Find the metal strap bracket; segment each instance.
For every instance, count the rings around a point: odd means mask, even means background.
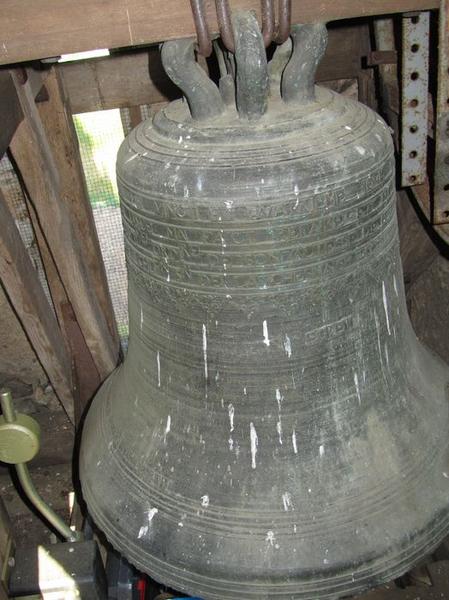
[[[405,14],[402,21],[402,95],[401,160],[402,165],[401,182],[403,186],[415,185],[425,183],[427,176],[427,147],[428,125],[428,83],[429,61],[429,39],[430,17],[429,11],[416,14]]]

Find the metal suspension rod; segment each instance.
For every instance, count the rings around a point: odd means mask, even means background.
[[[268,47],[273,40],[273,38],[275,31],[275,20],[274,11],[273,0],[262,0],[262,33],[265,47]]]
[[[215,0],[217,15],[218,23],[221,36],[223,43],[228,50],[235,53],[235,43],[234,36],[232,28],[231,17],[230,9],[228,0]]]
[[[275,21],[274,0],[261,0],[262,5],[261,9],[262,15],[262,33],[265,47],[268,47],[273,40],[280,44],[284,43],[287,39],[290,33],[291,23],[291,0],[279,0],[279,17],[277,26]],[[205,11],[203,0],[190,0],[197,36],[198,49],[199,53],[206,57],[210,56],[213,48]],[[215,3],[220,34],[224,45],[228,51],[235,52],[235,44],[229,0],[215,0]]]
[[[291,26],[291,17],[292,11],[291,4],[291,0],[279,0],[279,17],[277,31],[275,40],[278,44],[282,44],[286,41],[290,34]]]
[[[201,55],[208,57],[212,52],[212,44],[204,8],[204,4],[203,0],[190,0],[197,35],[198,45],[198,50]]]

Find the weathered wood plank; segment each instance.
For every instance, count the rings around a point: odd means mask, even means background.
[[[17,128],[23,118],[23,114],[12,77],[9,71],[4,69],[0,71],[0,120],[1,124],[0,129],[0,158],[4,155],[7,150]],[[31,78],[30,85],[34,98],[39,94],[44,82],[41,71],[30,70]]]
[[[3,0],[0,24],[0,64],[6,64],[59,55],[65,53],[103,48],[114,48],[156,43],[164,40],[195,36],[195,31],[189,0],[87,0],[36,0],[26,3],[22,0]],[[394,13],[438,8],[439,0],[374,0],[370,2],[363,0],[324,0],[320,2],[313,0],[293,0],[292,14],[294,22],[306,22],[327,21],[379,14]],[[260,0],[231,0],[232,9],[254,9],[260,14]],[[211,32],[218,32],[214,2],[208,0],[206,4]]]
[[[74,367],[74,377],[77,395],[75,406],[75,425],[79,426],[91,399],[100,386],[103,380],[99,374],[86,343],[72,306],[70,303],[66,303],[63,307],[64,326],[71,350]]]
[[[86,405],[101,382],[91,355],[86,345],[58,271],[39,222],[35,209],[25,193],[24,200],[26,204],[22,209],[30,218],[37,244],[37,249],[41,258],[56,317],[67,349],[70,355],[72,370],[72,390],[74,405],[75,425],[79,423]],[[11,186],[4,186],[2,189],[5,200],[15,220],[22,212],[16,213],[16,200],[15,195],[11,193]],[[49,457],[58,455],[59,448],[53,448],[54,454],[47,447],[47,456],[45,456],[45,439],[43,439],[44,457],[42,453],[42,448],[37,460],[38,464],[44,464]],[[64,434],[73,437],[73,430]],[[68,448],[69,458],[73,449]],[[48,426],[48,414],[44,421]],[[30,255],[32,261],[36,258]]]
[[[0,600],[8,600],[7,579],[9,570],[7,562],[15,550],[14,543],[12,539],[10,520],[2,499],[0,497],[0,573],[4,574],[6,579],[0,578]]]
[[[71,377],[71,362],[57,322],[45,295],[28,253],[21,239],[2,193],[0,192],[0,220],[1,224],[0,233],[0,276],[2,283],[24,329],[57,395],[71,420],[74,420],[74,412]]]
[[[70,63],[63,63],[58,66],[62,74],[67,95],[74,113],[86,112],[103,109],[131,107],[138,105],[160,103],[179,97],[181,92],[169,79],[163,70],[159,49],[154,47],[147,49],[116,53],[106,57]],[[357,77],[362,65],[362,57],[368,54],[368,32],[366,27],[358,25],[339,25],[330,28],[328,47],[317,73],[317,81],[323,81]]]
[[[163,70],[158,47],[149,49],[117,54],[102,58],[93,59],[71,63],[62,63],[58,66],[63,76],[64,85],[73,113],[87,112],[104,109],[129,107],[144,104],[150,104],[164,102],[181,96],[179,90],[168,78]]]
[[[40,224],[33,204],[27,199],[27,205],[45,273],[54,308],[60,329],[70,353],[72,365],[72,374],[75,424],[78,426],[88,403],[101,382],[99,374],[75,316],[74,311],[61,280],[57,267]]]
[[[27,84],[21,85],[14,74],[15,84],[24,114],[24,118],[12,140],[10,148],[36,212],[44,235],[47,241],[63,284],[101,378],[105,378],[117,364],[119,348],[118,344],[111,335],[106,317],[96,292],[95,272],[90,269],[81,246],[86,244],[86,239],[89,234],[88,230],[80,236],[71,209],[76,200],[72,195],[73,178],[68,178],[64,170],[58,171],[61,161],[73,162],[73,156],[62,154],[56,159],[54,154],[65,152],[61,146],[52,147],[30,90]],[[59,116],[55,110],[53,117],[55,127],[60,127]]]
[[[8,71],[0,71],[0,114],[1,118],[0,137],[0,159],[6,151],[17,128],[23,117],[23,115],[12,78]]]
[[[119,338],[106,275],[93,215],[88,195],[76,132],[73,123],[71,107],[66,98],[59,72],[59,68],[55,66],[50,69],[45,81],[45,86],[49,96],[49,101],[38,104],[38,111],[51,148],[60,179],[62,199],[70,215],[75,237],[82,241],[80,248],[82,258],[91,276],[92,284],[102,312],[107,322],[112,344],[119,349]]]

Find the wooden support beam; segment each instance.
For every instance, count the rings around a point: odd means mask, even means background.
[[[80,329],[63,285],[53,258],[42,230],[33,205],[24,192],[24,200],[27,206],[29,216],[33,229],[37,246],[43,265],[46,279],[57,321],[67,349],[70,355],[72,370],[72,392],[73,396],[75,425],[79,424],[88,402],[98,388],[101,382],[99,375]],[[3,195],[11,213],[15,219],[19,217],[15,213],[15,197],[10,185],[2,187]],[[31,261],[34,262],[34,257],[30,253]]]
[[[99,374],[75,316],[74,311],[61,280],[58,270],[43,232],[34,207],[27,198],[27,204],[30,217],[45,272],[48,285],[59,326],[67,347],[70,351],[72,366],[72,375],[74,403],[74,410],[75,426],[79,425],[88,404],[101,383]]]
[[[4,155],[16,130],[22,119],[23,115],[12,78],[8,71],[4,70],[0,72],[0,115],[1,119],[0,134],[0,158]]]
[[[14,135],[16,130],[23,118],[23,114],[20,103],[11,74],[8,70],[0,70],[0,159],[5,154]],[[44,82],[41,71],[30,70],[31,79],[29,83],[34,97],[38,95],[42,88]]]
[[[57,322],[39,281],[38,276],[5,201],[3,195],[0,190],[0,221],[2,225],[0,229],[0,279],[30,341],[56,393],[73,423],[74,417],[74,411],[71,376],[71,361]]]
[[[156,43],[164,40],[196,36],[189,0],[91,0],[35,0],[26,3],[22,0],[2,0],[2,18],[0,22],[0,63],[4,64],[55,56],[66,53],[103,48],[114,48]],[[293,0],[292,9],[293,22],[305,22],[328,21],[380,14],[396,13],[438,8],[439,0],[342,0],[338,1],[332,0]],[[253,9],[260,15],[261,4],[260,0],[231,0],[232,10]],[[210,32],[218,33],[217,20],[213,2],[206,2]]]
[[[96,255],[97,266],[92,256],[87,260],[86,255],[93,246],[90,226],[87,220],[87,199],[80,194],[80,188],[76,184],[77,173],[76,158],[65,143],[64,122],[68,117],[65,112],[62,116],[58,102],[52,103],[51,97],[46,108],[54,107],[51,113],[53,131],[48,135],[27,83],[22,85],[14,73],[14,81],[24,115],[24,119],[13,138],[10,148],[36,212],[40,225],[53,257],[66,292],[72,306],[88,347],[102,380],[113,370],[117,363],[119,354],[118,336],[112,335],[103,301],[98,294],[98,285],[101,280],[101,256]],[[48,78],[47,89],[52,88],[52,81]]]
[[[78,141],[72,117],[72,110],[65,94],[59,72],[59,66],[53,66],[47,75],[45,81],[45,87],[49,96],[49,101],[38,104],[38,112],[54,157],[56,167],[60,178],[61,194],[70,215],[75,237],[81,241],[80,249],[82,259],[92,279],[92,284],[102,312],[106,320],[112,345],[119,349],[119,337],[105,270],[100,248],[97,232],[89,199],[79,149]]]
[[[162,67],[160,53],[157,47],[147,49],[113,53],[112,56],[58,64],[62,76],[69,101],[74,114],[112,108],[129,108],[140,105],[165,102],[180,97],[180,91],[169,79]],[[369,49],[369,34],[366,27],[359,24],[347,25],[337,24],[329,28],[329,40],[326,53],[318,68],[317,81],[324,81],[358,77],[362,64],[362,57],[367,56]]]
[[[10,520],[2,499],[0,497],[0,581],[0,600],[8,600],[8,582],[10,571],[9,561],[15,552],[15,545],[12,536],[12,529]]]
[[[58,65],[64,82],[64,87],[74,114],[104,109],[132,107],[138,105],[160,103],[180,97],[180,91],[168,78],[163,70],[158,47],[149,49],[113,54],[111,56]]]

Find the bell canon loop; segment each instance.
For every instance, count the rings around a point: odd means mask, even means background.
[[[239,13],[233,17],[235,56],[214,45],[222,75],[218,86],[195,64],[193,40],[166,42],[161,50],[164,68],[185,95],[133,130],[120,147],[117,164],[129,278],[130,341],[126,360],[101,387],[89,410],[84,427],[80,460],[82,489],[90,514],[112,544],[138,568],[173,588],[207,600],[240,599],[325,599],[352,595],[402,574],[449,533],[449,452],[448,367],[418,342],[407,316],[396,222],[393,144],[388,129],[380,117],[364,105],[313,84],[315,70],[327,44],[325,25],[297,25],[268,65],[261,32],[252,13]]]

